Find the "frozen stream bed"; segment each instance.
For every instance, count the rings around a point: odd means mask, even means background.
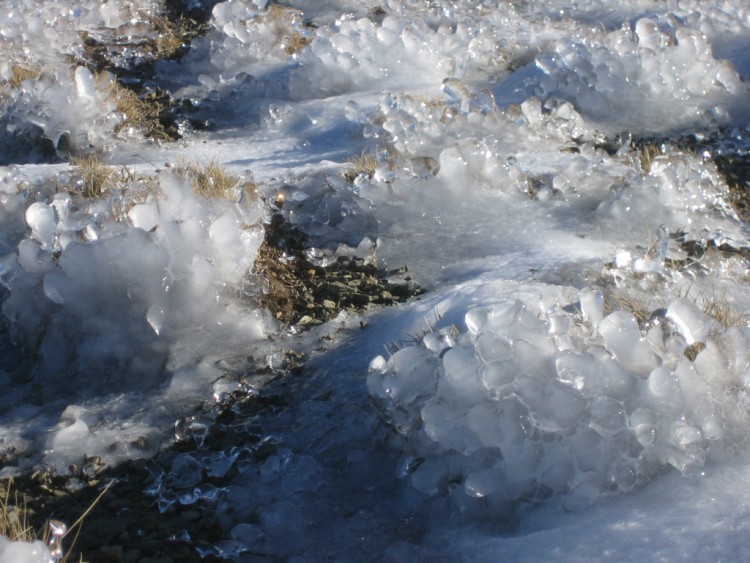
[[[5,0],[0,6],[0,441],[0,477],[19,477],[40,469],[63,477],[95,457],[108,466],[180,451],[151,467],[154,512],[188,507],[217,514],[223,539],[207,544],[174,529],[174,538],[201,556],[246,561],[744,560],[750,555],[747,433],[750,428],[750,249],[746,191],[750,173],[750,9],[741,0],[529,1],[307,1]],[[351,260],[418,284],[425,293],[389,307],[347,308],[322,324],[307,316],[290,324],[264,304],[269,288],[258,273],[274,219],[300,235],[313,278],[332,263]],[[256,443],[204,448],[206,430],[235,398],[232,431],[251,433]],[[45,547],[0,538],[0,562],[48,561]],[[275,258],[281,266],[299,260],[288,239]]]

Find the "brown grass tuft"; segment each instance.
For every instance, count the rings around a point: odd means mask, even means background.
[[[11,77],[7,83],[14,89],[19,87],[27,80],[34,80],[38,79],[42,72],[39,69],[26,67],[21,65],[13,65],[11,68]]]
[[[113,167],[103,164],[94,153],[84,156],[72,158],[71,160],[81,178],[81,183],[80,192],[82,196],[89,198],[95,198],[100,196],[103,192],[111,187],[117,173]]]
[[[22,497],[19,503],[17,491],[13,495],[13,500],[11,503],[11,490],[13,483],[12,478],[7,481],[7,486],[4,497],[0,498],[0,534],[6,537],[11,541],[19,541],[32,542],[37,539],[37,535],[33,528],[27,523],[27,511],[25,499]]]
[[[655,158],[664,154],[661,146],[655,143],[645,143],[637,148],[637,153],[643,174],[648,175],[651,169],[652,163]]]
[[[621,310],[631,313],[639,323],[643,323],[649,319],[653,311],[659,308],[659,304],[653,304],[646,297],[619,292],[613,288],[608,288],[604,292],[604,315]]]
[[[117,133],[128,127],[132,127],[141,131],[148,137],[158,140],[174,140],[179,138],[179,134],[172,123],[173,119],[164,120],[165,116],[171,118],[164,93],[159,91],[140,96],[133,91],[121,85],[111,73],[105,71],[95,75],[96,85],[115,106],[115,110],[123,116],[124,120],[113,129]]]
[[[156,59],[168,59],[173,57],[178,54],[183,47],[197,34],[195,22],[181,18],[174,22],[164,16],[150,18],[150,22],[152,27],[158,34],[154,42],[153,53]]]
[[[348,181],[353,181],[358,175],[363,174],[371,178],[374,174],[379,164],[377,156],[374,152],[364,151],[358,155],[355,155],[349,158],[347,162],[347,169],[345,173],[345,176]]]
[[[705,314],[714,319],[721,325],[726,328],[738,326],[746,326],[748,322],[748,315],[737,311],[729,301],[726,296],[726,290],[718,294],[707,295],[701,292],[697,293],[696,295],[690,296],[690,287],[682,295],[678,294],[678,296],[686,298],[694,302]]]
[[[189,163],[176,168],[178,175],[187,178],[190,182],[191,187],[196,194],[206,198],[223,198],[231,200],[236,199],[235,188],[238,184],[239,178],[230,174],[219,164],[213,160],[203,165]]]

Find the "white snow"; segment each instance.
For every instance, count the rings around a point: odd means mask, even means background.
[[[160,4],[154,0],[5,2],[0,7],[0,283],[0,445],[12,461],[0,473],[8,476],[44,463],[62,472],[84,455],[99,455],[110,463],[154,453],[177,433],[200,435],[208,422],[191,411],[196,402],[236,390],[230,363],[262,389],[266,379],[249,371],[248,355],[275,367],[289,348],[309,355],[304,377],[283,382],[284,410],[249,421],[279,448],[263,461],[248,463],[238,451],[180,454],[153,489],[160,508],[207,498],[223,504],[226,541],[209,549],[237,560],[243,551],[278,558],[408,561],[433,558],[456,560],[742,560],[749,554],[747,442],[750,382],[748,264],[744,255],[714,249],[749,247],[750,231],[730,205],[729,187],[711,157],[730,150],[747,156],[750,121],[750,8],[739,0],[489,2],[455,1],[226,1],[213,4],[208,32],[194,41],[182,59],[157,63],[157,80],[210,126],[175,143],[155,143],[124,123],[107,91],[113,75],[94,76],[82,63],[81,35],[142,37]],[[347,313],[305,334],[290,333],[245,298],[247,278],[263,238],[261,223],[275,199],[289,220],[308,235],[319,257],[358,256],[392,269],[404,266],[428,294],[407,304],[357,317]],[[89,200],[62,188],[75,176],[66,156],[91,150],[116,167],[152,178],[153,190],[138,194],[135,181]],[[199,198],[173,169],[183,162],[214,162],[257,184],[262,200]],[[47,561],[46,548],[0,539],[0,561]],[[374,155],[374,170],[346,181],[347,160],[365,151]],[[202,475],[224,476],[234,463],[241,468],[223,493],[201,485]],[[647,163],[630,148],[630,139],[656,140],[661,150]],[[691,265],[681,241],[692,241],[708,250]],[[18,66],[41,74],[12,85]],[[296,54],[286,51],[296,36],[310,43]],[[699,151],[684,148],[686,139],[698,140]]]

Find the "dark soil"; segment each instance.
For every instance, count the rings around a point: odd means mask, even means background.
[[[255,296],[260,306],[270,310],[274,317],[286,324],[313,325],[327,322],[344,310],[359,315],[374,307],[400,303],[423,293],[423,289],[413,282],[406,267],[396,270],[381,269],[362,258],[340,257],[328,266],[315,265],[306,256],[305,251],[308,247],[307,237],[287,221],[281,213],[275,213],[266,229],[265,241],[259,251],[252,276],[255,285],[261,288]]]

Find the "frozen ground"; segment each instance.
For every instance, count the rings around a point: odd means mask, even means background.
[[[238,560],[633,560],[744,560],[750,552],[747,435],[750,424],[750,297],[746,289],[749,229],[730,204],[730,189],[713,160],[722,155],[747,163],[750,116],[750,9],[739,1],[525,2],[294,1],[270,6],[264,0],[190,3],[212,8],[207,31],[177,60],[157,62],[154,80],[184,105],[203,132],[178,119],[183,137],[177,142],[148,142],[117,108],[105,77],[84,68],[81,33],[141,38],[162,7],[156,1],[5,0],[0,7],[0,106],[0,296],[3,314],[0,329],[0,438],[8,476],[45,464],[60,472],[85,455],[116,461],[152,454],[172,439],[170,428],[199,402],[232,390],[229,371],[264,393],[279,385],[286,407],[251,419],[277,447],[276,454],[240,469],[218,501],[225,510],[226,542],[201,549]],[[324,251],[362,255],[389,269],[405,265],[427,294],[407,304],[358,316],[347,314],[305,333],[290,332],[242,297],[263,236],[260,224],[282,195],[284,216]],[[262,197],[202,198],[173,169],[212,161],[257,187]],[[162,506],[185,500],[236,451],[223,458],[180,457],[156,494]],[[67,187],[79,180],[67,157],[93,151],[123,175],[122,189],[90,199]],[[243,358],[262,358],[273,369],[289,348],[308,355],[303,374],[265,385]],[[345,174],[362,153],[372,155],[373,167]],[[0,560],[19,561],[6,550],[33,548],[0,542]],[[151,177],[148,194],[139,192],[138,174]]]

